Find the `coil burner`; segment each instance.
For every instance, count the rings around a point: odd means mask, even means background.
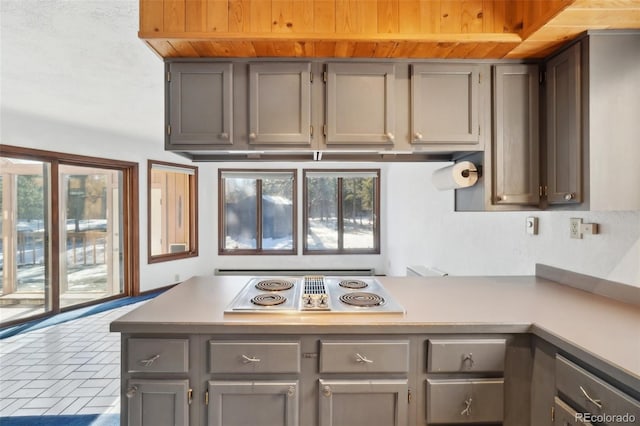
[[[347,280],[343,280],[339,282],[339,286],[344,288],[353,289],[362,289],[368,287],[367,283],[361,280],[353,279],[349,279]]]
[[[377,294],[365,292],[355,292],[351,293],[344,294],[339,297],[340,301],[349,305],[361,307],[365,307],[380,306],[385,303],[385,299]]]
[[[259,290],[266,291],[282,291],[290,289],[294,286],[294,283],[290,281],[281,279],[270,279],[266,280],[262,280],[255,284],[255,288]]]
[[[288,299],[278,294],[258,294],[251,299],[252,303],[259,306],[272,306],[279,305],[283,303]]]

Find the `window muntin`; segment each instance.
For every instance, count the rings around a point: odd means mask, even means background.
[[[380,170],[304,170],[304,219],[305,227],[304,254],[340,253],[353,254],[380,254],[379,217],[379,191]]]
[[[149,160],[148,165],[148,251],[149,255],[148,262],[152,263],[196,256],[198,252],[197,235],[197,167]]]
[[[219,254],[296,254],[296,174],[295,170],[219,170],[219,236]]]

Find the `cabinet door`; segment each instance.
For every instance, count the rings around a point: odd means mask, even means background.
[[[327,67],[326,98],[327,130],[326,141],[328,145],[334,144],[377,145],[392,145],[395,137],[394,81],[395,77],[394,64],[344,63],[329,63]]]
[[[132,379],[128,383],[127,393],[128,403],[128,426],[158,426],[189,425],[189,385],[188,380],[154,380]]]
[[[275,426],[297,426],[299,412],[298,381],[208,381],[209,396],[208,417],[208,426],[243,426],[252,425]]]
[[[319,382],[319,426],[406,426],[408,421],[408,380],[321,380]]]
[[[547,141],[547,199],[550,204],[582,203],[582,166],[581,155],[582,143],[581,120],[581,109],[580,43],[574,46],[548,61],[546,67]]]
[[[414,144],[466,144],[471,145],[480,143],[479,114],[479,105],[480,67],[476,65],[462,64],[413,64],[412,68],[411,83],[411,107],[412,139]]]
[[[249,143],[253,145],[267,144],[288,145],[310,145],[311,141],[311,63],[263,63],[263,64],[249,64]]]
[[[494,137],[493,196],[493,203],[527,205],[538,204],[540,199],[539,188],[539,145],[538,120],[539,96],[538,69],[537,65],[496,65],[494,69]]]
[[[220,63],[171,63],[169,67],[167,111],[167,130],[166,149],[184,149],[190,146],[197,148],[230,146],[233,140],[232,127],[232,65]]]

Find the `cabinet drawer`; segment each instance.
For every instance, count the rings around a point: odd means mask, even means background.
[[[506,343],[506,339],[466,339],[462,340],[446,339],[430,339],[428,343],[428,355],[427,368],[428,372],[440,372],[444,373],[463,372],[500,372],[504,370],[504,366]]]
[[[579,414],[559,398],[555,396],[554,409],[554,426],[592,426],[591,422],[578,420],[584,415],[581,413]]]
[[[625,416],[640,419],[640,402],[636,400],[561,356],[556,356],[556,388],[563,398],[572,401],[584,411],[596,415],[605,414],[610,420],[604,419],[603,424],[616,424],[615,416]],[[602,422],[598,419],[597,423]]]
[[[427,415],[427,423],[432,424],[452,423],[457,424],[464,423],[499,422],[503,421],[503,379],[479,379],[457,380],[445,380],[427,379],[427,405],[426,409]]]
[[[373,373],[404,373],[409,371],[409,341],[377,341],[355,342],[332,341],[322,340],[320,354],[320,373],[356,373],[360,372]]]
[[[162,339],[140,338],[132,338],[127,340],[128,346],[128,351],[127,366],[128,372],[155,372],[184,373],[188,372],[188,339]]]
[[[209,341],[209,373],[298,373],[300,369],[300,347],[299,342],[235,342]]]

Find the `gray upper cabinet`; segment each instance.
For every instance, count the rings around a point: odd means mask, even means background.
[[[413,64],[411,70],[411,136],[413,144],[459,144],[474,145],[480,143],[480,118],[479,107],[480,85],[480,66],[472,64]]]
[[[167,68],[166,109],[166,119],[167,125],[165,143],[165,148],[169,150],[182,149],[201,149],[209,147],[218,148],[230,147],[233,143],[232,67],[231,63],[183,63],[177,62],[168,64]]]
[[[371,145],[375,146],[384,145],[392,146],[395,138],[395,65],[384,63],[328,63],[326,74],[326,145]]]
[[[546,196],[549,204],[560,204],[579,203],[583,201],[582,186],[582,134],[581,129],[582,105],[581,101],[580,44],[575,44],[570,48],[564,51],[549,60],[546,65],[546,85],[547,171]]]
[[[540,201],[539,164],[539,79],[538,65],[498,65],[494,67],[494,82],[493,107],[494,129],[493,152],[494,156],[493,169],[493,203],[498,204],[538,205]]]
[[[286,145],[309,146],[312,140],[311,119],[311,64],[307,62],[299,63],[289,63],[274,62],[270,63],[249,63],[249,128],[248,137],[250,145]]]

